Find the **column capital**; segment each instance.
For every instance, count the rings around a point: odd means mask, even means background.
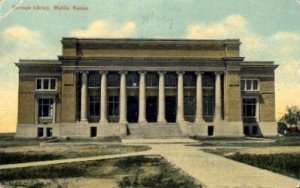
[[[83,70],[79,70],[80,73],[83,73],[88,74],[89,72],[90,71]]]
[[[215,71],[214,73],[215,75],[219,75],[224,74],[224,71]]]
[[[146,74],[148,72],[146,71],[138,71],[139,74]]]
[[[184,74],[186,72],[184,71],[176,71],[177,74]]]
[[[102,74],[107,74],[109,72],[105,70],[106,71],[103,70],[100,70],[99,73]]]
[[[196,71],[195,74],[198,75],[203,75],[204,73],[204,71]]]
[[[166,74],[166,71],[157,71],[159,75],[160,74]]]
[[[119,71],[119,74],[127,74],[129,72],[127,71]]]

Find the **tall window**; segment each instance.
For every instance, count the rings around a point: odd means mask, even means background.
[[[56,90],[56,78],[37,78],[36,81],[36,90],[45,90],[52,91]]]
[[[184,115],[187,116],[191,116],[195,115],[195,97],[193,96],[184,96]]]
[[[110,87],[119,87],[120,83],[120,75],[116,72],[109,72],[107,77],[108,79],[108,81],[107,86]]]
[[[139,81],[139,77],[138,73],[134,72],[129,72],[126,79],[127,85],[129,87],[138,87]]]
[[[99,116],[100,114],[100,105],[99,98],[101,97],[97,96],[89,96],[89,116]]]
[[[256,115],[256,98],[244,98],[243,101],[243,117],[255,117]]]
[[[88,87],[93,88],[97,87],[96,88],[100,86],[100,74],[96,72],[91,72],[90,74],[89,72],[88,79]]]
[[[110,96],[108,102],[108,115],[111,116],[118,116],[119,114],[119,96]]]
[[[184,86],[187,87],[195,87],[196,85],[196,79],[195,74],[191,73],[186,73],[185,75],[184,73],[183,82]]]
[[[208,88],[213,88],[214,86],[214,76],[211,74],[204,74],[203,77],[202,82],[202,86]]]
[[[258,91],[258,80],[256,79],[242,79],[241,82],[241,90],[244,91]]]
[[[166,73],[165,76],[165,87],[176,87],[177,82],[177,78],[176,73],[172,73],[174,72],[170,73]]]
[[[149,87],[157,87],[158,85],[158,74],[154,73],[147,73],[146,76],[146,86]]]
[[[53,99],[51,98],[42,98],[38,99],[38,106],[39,104],[38,113],[38,117],[45,118],[49,117],[47,118],[53,117]]]
[[[212,96],[203,96],[203,116],[210,117],[212,117],[214,114],[214,97]]]

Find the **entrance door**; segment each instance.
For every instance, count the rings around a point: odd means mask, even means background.
[[[166,121],[169,122],[176,122],[176,96],[168,96],[166,97],[165,98],[165,105]]]
[[[127,120],[129,123],[133,123],[138,121],[138,97],[136,96],[128,96],[127,99]]]
[[[158,103],[157,98],[156,96],[150,96],[146,98],[146,118],[148,122],[157,122],[157,101]]]

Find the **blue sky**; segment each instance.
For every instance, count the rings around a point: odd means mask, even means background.
[[[14,126],[16,117],[17,77],[17,70],[12,63],[18,61],[19,58],[48,58],[55,59],[61,52],[60,38],[69,36],[112,38],[120,37],[131,38],[185,38],[196,39],[201,38],[205,39],[234,38],[240,38],[242,43],[241,50],[241,55],[252,60],[272,60],[281,65],[276,72],[276,105],[277,117],[281,115],[287,105],[300,105],[295,96],[300,96],[300,39],[300,0],[109,0],[0,0],[0,57],[0,87],[6,88],[0,92],[0,99],[8,98],[0,101],[0,131]],[[50,11],[40,11],[10,10],[11,6],[18,3],[22,6],[49,6]],[[87,6],[89,11],[56,11],[50,9],[56,5],[77,6]],[[12,120],[8,122],[2,117],[10,116]]]

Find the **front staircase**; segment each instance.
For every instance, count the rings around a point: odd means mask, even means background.
[[[184,137],[179,125],[176,123],[159,124],[157,123],[150,123],[144,124],[132,123],[127,125],[127,136],[126,138],[130,139],[130,138],[134,139],[138,138],[151,139],[172,138],[180,138]]]

